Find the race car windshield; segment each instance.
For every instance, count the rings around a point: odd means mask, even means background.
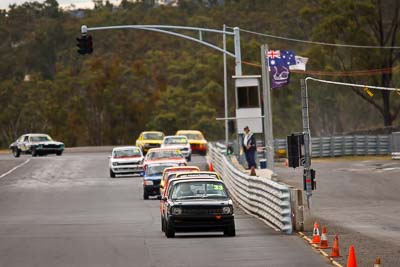
[[[125,150],[118,150],[114,151],[114,158],[134,157],[140,157],[141,155],[140,150],[138,149],[127,149]]]
[[[30,138],[32,142],[37,142],[48,141],[52,141],[52,139],[48,136],[33,136]]]
[[[171,173],[169,174],[165,177],[165,180],[168,181],[176,176],[176,173]]]
[[[194,172],[192,173],[176,174],[177,177],[190,177],[188,178],[202,177],[207,176],[207,177],[219,179],[218,175],[214,173],[206,173],[198,172]]]
[[[190,134],[182,134],[184,135],[188,138],[186,139],[197,140],[202,140],[204,139],[202,135],[200,134],[192,134],[188,133]]]
[[[153,152],[149,153],[147,158],[150,159],[155,159],[172,158],[181,158],[183,157],[180,151],[181,150],[164,150],[166,151],[161,151]]]
[[[174,164],[172,165],[149,165],[146,169],[146,176],[161,176],[165,168],[176,166],[178,165]]]
[[[205,199],[203,198],[212,199],[226,199],[227,195],[225,187],[221,182],[213,181],[191,181],[189,182],[184,182],[178,183],[174,186],[171,197],[173,200],[186,199]]]
[[[164,144],[170,145],[183,144],[187,144],[188,142],[186,138],[168,138],[164,140]]]
[[[164,136],[162,133],[145,133],[143,136],[144,139],[147,140],[163,140]]]

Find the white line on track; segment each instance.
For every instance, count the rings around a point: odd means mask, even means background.
[[[26,161],[18,165],[5,173],[0,175],[0,179],[6,176],[14,171],[19,168],[26,164],[31,160],[29,159],[26,160]]]

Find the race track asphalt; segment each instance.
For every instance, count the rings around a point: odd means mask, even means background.
[[[179,234],[173,239],[167,239],[160,230],[159,200],[142,200],[142,177],[129,177],[109,178],[108,173],[108,152],[86,153],[66,153],[62,157],[50,156],[33,158],[25,155],[16,160],[9,154],[0,154],[0,175],[29,159],[28,162],[0,179],[0,267],[21,267],[30,266],[50,267],[83,266],[87,267],[118,266],[199,266],[274,266],[289,267],[330,266],[329,262],[316,253],[301,239],[295,235],[287,235],[274,231],[258,220],[236,209],[237,237],[224,237],[221,233],[201,234]],[[203,168],[207,165],[204,157],[194,156],[192,163]]]

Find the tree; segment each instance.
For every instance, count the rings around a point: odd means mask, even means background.
[[[312,36],[317,40],[333,43],[342,43],[362,45],[389,46],[394,46],[398,45],[398,39],[400,32],[400,2],[396,0],[389,0],[385,1],[377,0],[349,0],[331,1],[319,0],[307,5],[301,11],[303,18],[307,20],[309,24],[305,27],[312,27]],[[397,65],[396,63],[400,56],[399,51],[394,49],[375,49],[371,50],[352,48],[328,47],[323,48],[318,47],[310,49],[310,54],[318,54],[323,57],[331,57],[332,60],[326,65],[319,65],[325,68],[341,69],[345,71],[367,69],[391,69]],[[400,105],[399,101],[391,101],[392,92],[388,91],[380,91],[381,102],[367,96],[358,88],[351,88],[355,93],[366,101],[380,113],[383,119],[384,126],[392,126],[393,122],[400,112]],[[361,82],[377,84],[384,87],[395,87],[400,85],[394,81],[392,71],[375,76],[370,76]],[[356,80],[348,76],[347,81],[353,83],[360,83],[360,79]],[[319,50],[319,54],[312,51]]]

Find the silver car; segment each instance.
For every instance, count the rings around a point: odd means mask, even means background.
[[[179,136],[173,135],[175,136],[165,136],[161,145],[162,148],[175,148],[180,150],[182,154],[186,159],[187,161],[191,161],[191,156],[192,152],[190,144],[186,136]]]
[[[117,147],[112,150],[112,154],[109,158],[109,167],[110,177],[115,178],[117,174],[143,174],[143,161],[144,157],[140,148],[135,146],[127,146],[125,147]]]

